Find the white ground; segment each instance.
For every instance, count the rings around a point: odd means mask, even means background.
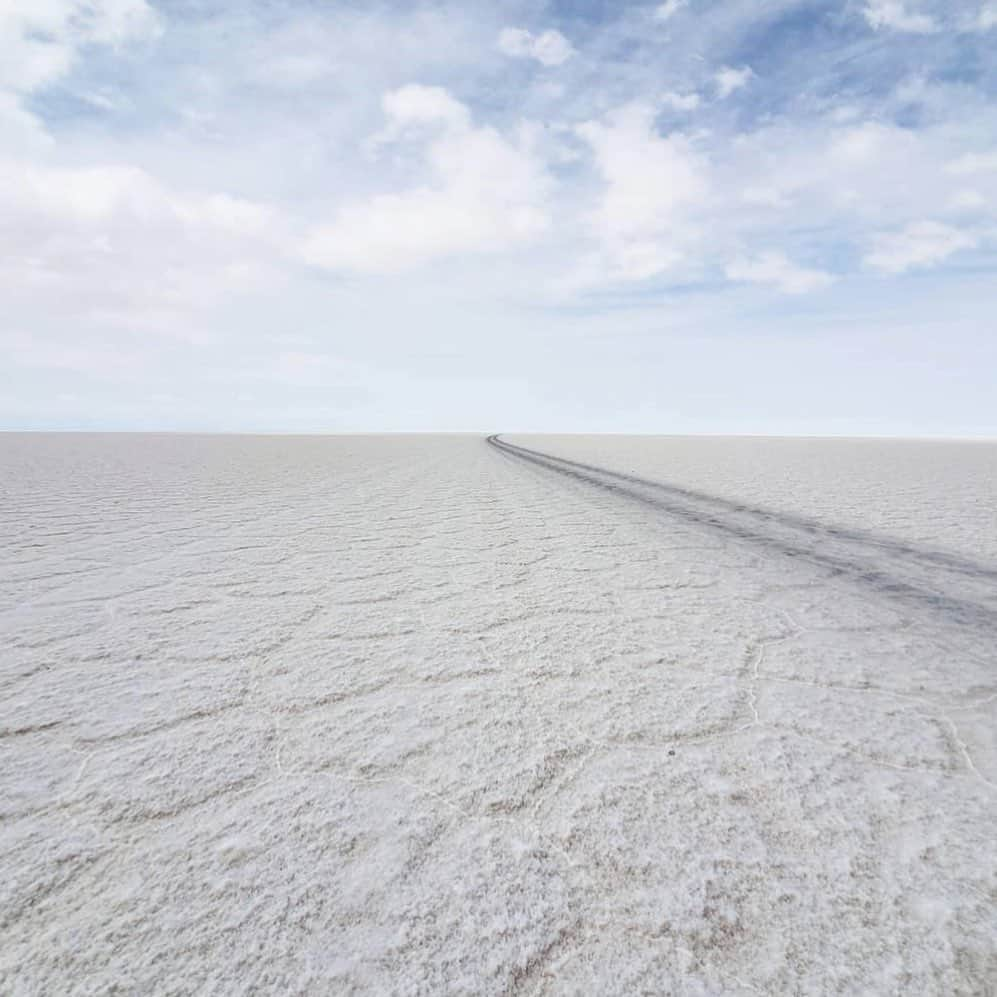
[[[639,481],[500,451],[473,437],[259,438],[3,436],[0,448],[0,993],[997,994],[997,530],[994,520],[994,444],[872,444],[509,438],[512,442],[644,479]]]

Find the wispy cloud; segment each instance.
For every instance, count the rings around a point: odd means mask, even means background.
[[[962,177],[988,173],[997,173],[997,150],[985,153],[967,153],[951,161],[947,166],[947,172],[954,176]]]
[[[145,0],[116,0],[112,3],[81,0],[48,0],[38,3],[6,3],[0,13],[0,87],[24,93],[52,84],[72,69],[86,46],[118,46],[159,37],[163,30],[162,19]]]
[[[929,15],[911,10],[902,0],[869,0],[863,11],[865,18],[872,27],[891,29],[897,31],[918,34],[929,34],[939,30],[936,21]]]
[[[975,27],[980,31],[988,31],[997,26],[997,3],[991,2],[984,4],[979,11],[975,21]]]
[[[863,259],[868,266],[888,273],[897,274],[916,268],[930,267],[941,263],[958,251],[973,248],[978,244],[979,238],[974,234],[943,223],[927,220],[911,223],[898,232],[884,233],[876,236],[871,250]]]
[[[718,97],[722,99],[726,98],[736,91],[746,86],[755,74],[750,67],[733,68],[724,66],[714,77]]]
[[[727,264],[725,271],[728,278],[734,281],[771,285],[788,294],[802,294],[821,289],[830,285],[833,281],[833,276],[824,271],[802,267],[792,262],[781,252],[767,252],[753,258],[736,260]]]
[[[511,57],[533,59],[549,67],[558,66],[567,61],[574,53],[574,49],[566,37],[556,30],[550,29],[536,35],[527,30],[518,28],[504,28],[499,35],[497,44],[500,51]]]
[[[680,11],[688,6],[690,0],[664,0],[666,1],[655,9],[655,18],[661,21],[668,21]]]
[[[669,91],[662,94],[661,99],[662,103],[673,110],[682,112],[686,112],[694,110],[701,104],[701,97],[696,93],[678,93],[673,91]]]

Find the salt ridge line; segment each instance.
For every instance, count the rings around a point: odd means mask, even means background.
[[[803,559],[872,588],[877,594],[896,598],[939,613],[953,623],[997,631],[997,606],[993,602],[993,583],[997,578],[996,568],[941,551],[924,549],[889,538],[823,524],[805,517],[741,503],[542,452],[502,440],[500,433],[486,437],[487,444],[513,459],[522,460],[657,509],[697,525],[764,547],[770,552]],[[966,597],[965,584],[983,583],[980,598]],[[910,578],[910,570],[931,576]]]

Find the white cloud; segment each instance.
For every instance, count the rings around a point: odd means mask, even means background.
[[[748,66],[741,68],[723,67],[714,77],[718,97],[723,99],[747,85],[754,75],[753,70]]]
[[[28,2],[5,0],[0,6],[0,88],[19,93],[29,93],[54,82],[71,69],[81,47],[92,44],[119,46],[126,42],[157,37],[162,31],[161,19],[146,0],[32,0]]]
[[[965,189],[956,192],[949,200],[948,206],[951,210],[959,212],[975,212],[984,209],[988,203],[987,199],[978,191],[971,189]]]
[[[949,162],[946,166],[946,171],[955,176],[970,176],[997,171],[997,151],[987,153],[971,153],[963,155]]]
[[[470,115],[466,106],[451,96],[444,88],[411,84],[383,95],[382,108],[388,121],[387,134],[394,137],[407,127],[415,125],[442,124],[453,129],[466,128],[470,122]]]
[[[257,236],[263,232],[271,219],[271,212],[265,206],[223,193],[197,194],[172,190],[144,170],[134,166],[114,164],[82,168],[58,168],[7,160],[0,162],[0,211],[3,217],[20,217],[24,222],[23,232],[38,231],[41,218],[50,219],[53,233],[68,232],[68,226],[93,226],[93,232],[98,233],[99,227],[114,222],[119,235],[127,237],[129,230],[140,235],[142,226],[165,222],[178,223],[214,229],[238,236]]]
[[[655,18],[662,21],[666,21],[670,19],[681,10],[688,6],[689,0],[665,0],[655,11]]]
[[[17,96],[0,90],[0,151],[9,151],[24,154],[32,150],[37,151],[50,146],[52,141],[39,119],[24,108]]]
[[[991,2],[983,5],[980,10],[976,22],[976,30],[983,31],[988,31],[997,25],[997,3]]]
[[[556,30],[548,30],[536,35],[525,29],[507,28],[501,31],[498,38],[498,48],[506,55],[517,58],[532,58],[546,66],[551,67],[560,65],[569,59],[575,51],[568,39]]]
[[[398,271],[455,254],[492,252],[527,243],[546,231],[549,223],[545,201],[549,184],[542,166],[528,148],[507,140],[491,127],[474,127],[467,109],[442,88],[411,85],[386,95],[382,103],[388,120],[387,135],[398,136],[406,124],[438,124],[437,133],[412,139],[423,156],[429,181],[399,192],[383,193],[345,204],[332,222],[311,232],[303,248],[304,258],[311,264],[331,269],[375,273]]]
[[[891,125],[884,125],[877,122],[866,122],[839,130],[832,133],[828,149],[828,153],[834,162],[842,167],[868,167],[889,157],[915,141],[910,133]]]
[[[243,75],[255,90],[293,92],[296,102],[313,100],[338,81],[350,80],[358,89],[351,100],[337,100],[337,117],[350,114],[366,104],[366,95],[378,95],[413,79],[470,73],[480,64],[483,50],[492,44],[498,26],[466,5],[450,7],[441,3],[417,3],[386,5],[287,2],[274,5],[235,4],[219,0],[200,0],[199,9],[219,12],[211,16],[212,28],[205,30],[203,16],[189,9],[178,28],[196,31],[197,36],[214,40],[217,57],[203,67],[215,79],[230,83],[234,71]],[[220,49],[233,47],[222,57]]]
[[[81,32],[86,41],[114,45],[119,45],[136,39],[156,37],[162,33],[163,27],[161,20],[155,9],[145,0],[87,0],[72,4],[73,10],[72,18],[76,29]]]
[[[937,31],[938,27],[933,18],[926,14],[909,11],[902,0],[870,0],[862,11],[869,25],[876,29],[885,28],[907,33],[928,34]]]
[[[926,220],[909,224],[900,231],[880,234],[874,240],[872,249],[864,258],[865,265],[890,273],[902,273],[912,268],[927,267],[940,263],[958,251],[975,247],[980,241],[976,235],[942,223]]]
[[[796,265],[781,252],[767,252],[753,258],[734,260],[725,267],[725,275],[732,281],[755,283],[771,285],[788,294],[803,294],[824,288],[830,285],[834,279],[832,275],[820,270],[810,269]]]
[[[637,232],[657,229],[672,220],[677,212],[686,206],[701,201],[707,190],[701,162],[688,137],[678,133],[663,137],[654,130],[654,111],[646,105],[634,104],[616,111],[603,122],[590,121],[578,127],[578,134],[592,147],[599,171],[608,186],[602,206],[602,215],[607,228],[615,232]]]
[[[282,248],[277,221],[267,206],[220,192],[201,192],[175,189],[139,167],[122,164],[67,168],[15,160],[0,160],[0,285],[9,307],[29,310],[44,298],[44,311],[52,321],[91,324],[98,329],[151,329],[168,337],[189,336],[197,321],[192,318],[199,309],[212,307],[232,294],[268,287]]]
[[[210,225],[235,236],[250,238],[265,235],[275,216],[269,207],[225,193],[214,193],[183,201],[177,212],[184,220]]]
[[[595,222],[614,275],[624,279],[644,279],[677,264],[694,235],[689,216],[691,210],[704,201],[708,188],[706,168],[687,136],[677,134],[661,137],[654,129],[654,110],[645,104],[633,104],[613,112],[605,121],[590,121],[578,127],[577,132],[590,146],[605,188]]]
[[[671,91],[662,94],[661,99],[662,103],[668,107],[676,111],[687,112],[696,109],[702,101],[697,93],[680,93]]]

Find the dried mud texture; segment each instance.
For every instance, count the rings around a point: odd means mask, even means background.
[[[0,545],[0,986],[2,994],[633,994],[989,994],[997,992],[997,567],[993,508],[980,501],[996,448],[941,444],[919,465],[904,444],[876,443],[877,478],[864,443],[810,442],[806,451],[777,441],[639,441],[625,438],[0,436],[3,533]]]

